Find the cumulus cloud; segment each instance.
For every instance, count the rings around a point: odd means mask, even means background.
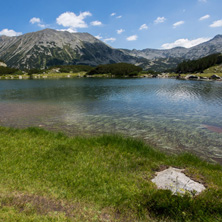
[[[115,16],[116,15],[115,11],[114,13],[111,13],[110,16]]]
[[[126,30],[122,29],[118,29],[120,30],[117,30],[117,34],[120,34],[124,32]]]
[[[87,12],[82,12],[78,15],[72,12],[66,12],[60,15],[56,20],[57,24],[60,25],[74,29],[79,28],[87,28],[88,26],[84,20],[87,17],[93,15],[90,12],[86,11]]]
[[[147,28],[149,27],[145,24],[144,24],[140,26],[139,30],[149,29]]]
[[[206,15],[199,18],[200,21],[205,20],[211,17],[210,16],[209,14]]]
[[[138,39],[138,36],[137,35],[133,35],[128,37],[125,39],[128,41],[134,41]]]
[[[29,22],[32,24],[39,23],[41,22],[40,18],[34,17],[32,18],[31,18]]]
[[[102,36],[101,35],[98,35],[94,37],[100,40],[102,39]]]
[[[179,21],[173,24],[173,28],[175,28],[184,24],[186,22],[182,21]]]
[[[191,40],[187,39],[179,39],[172,43],[166,43],[161,46],[164,49],[170,49],[176,47],[182,47],[189,48],[197,45],[210,40],[212,38],[198,38],[196,39]]]
[[[78,32],[74,29],[70,28],[66,29],[57,29],[57,31],[67,31],[71,33],[75,33]]]
[[[98,21],[92,21],[90,24],[93,26],[101,26],[102,24],[102,22]]]
[[[38,26],[42,28],[46,28],[46,25],[44,24],[40,24],[39,22]]]
[[[216,21],[215,21],[209,26],[213,28],[219,27],[222,27],[222,20],[218,20]]]
[[[41,28],[45,28],[46,27],[45,23],[44,25],[40,18],[34,17],[32,18],[31,18],[29,22],[32,24],[36,24]]]
[[[157,17],[157,19],[153,22],[156,24],[162,23],[165,22],[166,18],[164,17]]]
[[[4,35],[9,36],[9,37],[22,35],[22,32],[17,32],[13,30],[5,29],[4,29],[0,31],[0,35]]]
[[[112,42],[116,41],[116,38],[111,38],[113,37],[104,39],[104,42]]]
[[[115,17],[118,19],[122,18],[121,14],[120,16]]]

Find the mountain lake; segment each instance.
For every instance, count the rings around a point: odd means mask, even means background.
[[[204,157],[208,159],[212,159],[222,164],[222,82],[214,81],[187,81],[172,79],[113,79],[79,78],[74,79],[28,80],[0,80],[0,125],[14,127],[23,128],[33,126],[41,127],[49,130],[60,131],[72,136],[80,135],[86,136],[106,134],[121,134],[132,137],[142,139],[160,149],[172,153],[176,153],[182,151],[188,151]]]

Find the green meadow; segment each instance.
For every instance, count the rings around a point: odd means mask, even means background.
[[[61,133],[49,132],[39,128],[16,129],[0,127],[0,205],[0,221],[222,221],[222,169],[220,165],[206,162],[191,154],[170,155],[162,153],[141,141],[116,135],[106,135],[91,138],[79,137],[72,138]],[[198,196],[184,195],[172,195],[170,191],[158,190],[151,181],[157,171],[167,168],[168,166],[172,166],[185,169],[186,174],[195,180],[203,183],[207,189]]]

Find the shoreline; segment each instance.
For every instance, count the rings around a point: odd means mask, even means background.
[[[17,80],[38,79],[58,79],[65,78],[63,79],[80,78],[116,78],[127,79],[132,78],[130,79],[136,78],[134,79],[141,78],[165,78],[183,80],[187,80],[208,81],[222,81],[222,73],[199,74],[183,74],[177,75],[179,74],[165,73],[156,75],[148,74],[140,74],[136,76],[117,76],[109,74],[102,74],[88,75],[87,76],[85,72],[81,72],[77,73],[59,73],[39,74],[34,74],[30,75],[26,74],[20,75],[12,75],[8,74],[0,76],[0,80]]]

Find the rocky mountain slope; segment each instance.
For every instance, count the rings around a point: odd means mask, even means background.
[[[218,52],[222,52],[222,35],[217,35],[216,37],[209,41],[188,49],[187,48],[179,47],[167,50],[148,49],[140,50],[115,49],[111,47],[87,33],[73,33],[58,31],[51,29],[46,29],[37,32],[29,33],[19,36],[14,37],[0,36],[0,57],[8,66],[23,69],[40,68],[44,68],[48,66],[61,64],[82,64],[93,65],[123,62],[139,65],[146,69],[152,69],[160,71],[174,67],[179,63],[185,59],[197,59]]]
[[[164,59],[175,58],[188,59],[192,60],[194,59],[198,59],[205,56],[216,53],[222,53],[222,35],[217,35],[212,39],[208,41],[198,45],[190,48],[178,47],[170,49],[162,50],[154,49],[132,50],[128,50],[122,49],[123,52],[129,55],[138,57],[142,57],[151,60],[160,59],[160,58]]]
[[[37,32],[29,33],[15,37],[0,36],[0,58],[7,63],[8,66],[24,69],[39,68],[44,68],[47,66],[59,64],[83,64],[92,65],[125,62],[136,64],[140,64],[142,59],[126,54],[120,50],[114,49],[87,33],[75,33],[63,32],[50,29],[46,29]]]

